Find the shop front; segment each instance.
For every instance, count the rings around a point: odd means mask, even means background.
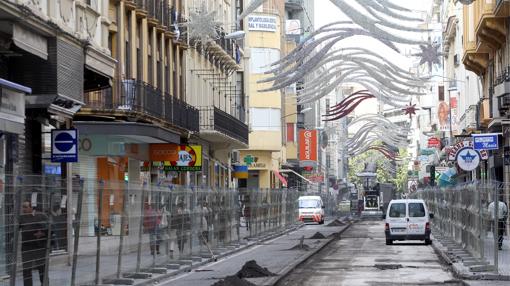
[[[12,245],[8,242],[12,240],[13,226],[8,222],[12,221],[13,207],[12,197],[10,194],[14,193],[13,185],[14,177],[21,173],[20,167],[22,158],[20,143],[20,136],[24,134],[25,128],[25,95],[31,93],[31,89],[0,78],[0,227],[0,276],[6,275],[8,270],[6,269],[9,253],[8,249],[12,249]]]

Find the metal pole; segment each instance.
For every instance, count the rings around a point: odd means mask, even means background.
[[[144,211],[144,207],[146,192],[146,183],[144,182],[142,190],[141,202],[141,206],[140,211],[141,209],[140,218],[139,228],[138,239],[137,252],[137,256],[136,273],[140,272],[141,256],[142,241],[143,235],[143,229]]]
[[[129,195],[129,186],[127,182],[126,183],[125,190],[123,198],[123,207],[121,215],[121,228],[119,240],[119,247],[117,263],[117,278],[121,278],[122,258],[123,247],[124,239],[124,232],[127,218],[126,211],[128,207]]]
[[[80,180],[80,190],[78,193],[78,199],[77,206],[76,219],[74,223],[74,243],[73,260],[72,267],[71,282],[71,286],[75,286],[76,272],[77,262],[80,231],[81,215],[82,211],[83,195],[83,180]]]
[[[72,163],[66,163],[66,189],[67,199],[66,203],[67,219],[67,228],[66,226],[67,234],[67,240],[68,260],[68,264],[70,267],[73,257],[73,250],[72,227],[73,223],[72,200]],[[71,118],[66,121],[66,127],[67,129],[71,128]]]
[[[103,207],[103,201],[104,181],[102,180],[98,183],[100,184],[99,189],[99,195],[98,216],[98,228],[97,235],[96,256],[96,263],[95,280],[95,284],[98,285],[100,281],[100,263],[101,241],[101,232],[102,230],[101,223]]]
[[[498,266],[499,262],[498,253],[499,249],[498,244],[498,228],[499,216],[498,212],[499,204],[498,192],[498,188],[494,188],[493,191],[494,214],[493,227],[494,252],[494,267],[495,267],[494,271],[498,274]]]
[[[51,250],[51,235],[53,218],[52,211],[53,198],[53,194],[49,190],[49,214],[47,218],[47,228],[46,243],[45,258],[44,265],[44,269],[43,286],[48,286],[49,284],[49,278],[48,274],[49,270],[49,258]]]
[[[21,185],[22,181],[22,177],[17,177],[13,182],[14,187],[13,188],[14,200],[13,233],[13,250],[12,254],[13,262],[11,266],[11,271],[10,286],[16,286],[16,268],[18,263],[17,258],[18,258],[19,230],[20,232],[19,223],[19,217],[21,214],[21,207],[23,195],[23,187],[18,192],[16,189],[17,184],[15,182],[19,181]]]

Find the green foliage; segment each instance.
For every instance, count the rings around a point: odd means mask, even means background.
[[[407,186],[407,163],[405,162],[400,165],[396,165],[397,170],[396,174],[391,174],[384,166],[389,159],[383,156],[378,151],[370,150],[359,155],[349,158],[348,181],[359,186],[361,182],[360,178],[356,174],[363,172],[366,162],[371,160],[368,158],[375,160],[377,167],[376,173],[377,175],[377,181],[381,183],[393,183],[397,188],[397,192],[403,192]],[[399,152],[401,158],[407,158],[407,150],[401,149]]]

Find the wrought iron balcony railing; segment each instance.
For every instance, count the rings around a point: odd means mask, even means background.
[[[248,127],[244,122],[237,118],[223,111],[216,107],[200,107],[200,131],[216,131],[222,133],[243,143],[248,145],[248,136],[249,132]],[[244,119],[244,112],[243,117]]]
[[[199,111],[195,108],[183,101],[163,92],[147,83],[137,80],[123,80],[118,84],[113,84],[114,88],[111,87],[96,91],[85,93],[84,99],[87,107],[96,110],[119,112],[132,112],[151,116],[159,119],[163,119],[170,124],[192,131],[199,132]]]

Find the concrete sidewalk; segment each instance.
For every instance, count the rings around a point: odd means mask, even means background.
[[[451,239],[437,235],[433,237],[433,247],[438,255],[443,258],[447,264],[451,265],[452,269],[456,276],[464,280],[469,285],[492,285],[493,282],[495,286],[502,281],[510,281],[510,243],[507,236],[504,241],[503,249],[498,251],[498,270],[496,271],[493,258],[494,252],[494,245],[492,237],[488,238],[484,241],[486,259],[480,259],[473,256],[461,246],[454,243]],[[479,280],[481,284],[474,283]]]
[[[150,254],[149,234],[144,234],[142,238],[141,261],[141,271],[144,275],[146,279],[123,279],[124,285],[152,285],[152,281],[180,273],[212,261],[210,253],[202,242],[201,244],[195,236],[193,239],[193,257],[185,253],[181,259],[175,240],[167,245],[163,242],[160,248],[161,254],[154,256]],[[219,258],[242,250],[246,248],[296,229],[302,226],[301,224],[292,225],[285,229],[280,229],[276,231],[270,229],[271,225],[265,226],[261,224],[261,229],[264,233],[256,237],[250,238],[249,230],[245,227],[239,228],[239,239],[236,230],[232,229],[230,236],[232,240],[229,244],[215,247],[213,251]],[[92,285],[96,275],[96,263],[97,237],[80,237],[76,277],[76,285]],[[119,236],[101,236],[100,282],[114,282],[110,279],[117,277],[118,266]],[[68,262],[68,255],[54,255],[50,256],[49,279],[49,285],[70,285],[72,269]],[[121,279],[127,274],[135,271],[137,263],[137,258],[138,239],[125,237],[122,256]],[[23,285],[22,276],[22,267],[19,263],[17,270],[16,285]],[[39,285],[38,274],[34,271],[33,276],[34,285]],[[189,252],[190,242],[188,238],[184,249]],[[9,285],[8,280],[0,281],[0,286]]]
[[[258,278],[246,278],[248,281],[257,285],[273,285],[283,278],[297,266],[335,239],[335,234],[339,235],[351,225],[352,221],[345,219],[343,225],[335,226],[326,226],[331,221],[326,221],[325,225],[306,225],[285,235],[256,244],[242,251],[224,258],[216,262],[204,265],[198,268],[194,268],[188,269],[189,273],[183,273],[175,277],[164,280],[158,280],[160,285],[184,286],[211,285],[227,276],[235,275],[243,266],[247,262],[251,260],[255,260],[257,264],[277,275],[273,276]],[[304,244],[308,246],[309,250],[297,249],[292,249],[299,245],[301,237],[304,237]],[[326,237],[323,239],[309,239],[318,232]]]

